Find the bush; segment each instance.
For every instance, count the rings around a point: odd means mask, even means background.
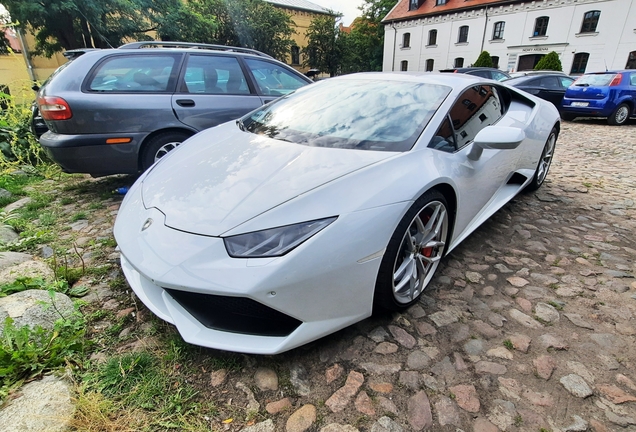
[[[493,62],[491,57],[488,51],[482,51],[475,63],[472,65],[475,67],[493,67]]]
[[[562,71],[562,65],[558,55],[556,52],[553,51],[542,57],[533,70],[545,70]]]
[[[12,97],[2,93],[3,105],[7,107],[0,111],[0,168],[13,168],[23,165],[29,165],[36,166],[43,163],[46,159],[42,150],[36,138],[30,130],[31,111],[28,107],[21,105],[17,105]]]

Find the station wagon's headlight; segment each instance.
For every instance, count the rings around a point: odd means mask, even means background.
[[[229,255],[236,258],[275,257],[284,255],[326,227],[338,218],[336,217],[332,217],[323,219],[311,221],[249,233],[224,238],[224,242]]]

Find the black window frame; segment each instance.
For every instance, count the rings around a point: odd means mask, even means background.
[[[407,32],[403,34],[402,39],[402,48],[410,48],[410,39],[411,33],[409,32]]]
[[[295,45],[291,47],[291,64],[294,65],[300,65],[300,48]]]
[[[404,72],[408,71],[408,61],[406,60],[402,60],[400,64],[400,71]]]
[[[570,74],[584,74],[589,60],[589,53],[583,52],[575,53],[572,63]]]
[[[420,7],[421,3],[421,1],[419,0],[409,0],[409,11],[416,10]]]
[[[636,50],[635,50],[628,53],[628,57],[625,68],[630,70],[632,69],[636,69]]]
[[[437,29],[431,29],[430,31],[429,29],[428,42],[428,46],[433,46],[437,45]]]
[[[549,23],[549,17],[547,16],[536,17],[534,29],[532,38],[533,37],[540,37],[547,36],[547,30]]]
[[[593,10],[585,13],[583,17],[582,25],[581,26],[580,33],[596,33],[598,24],[600,17],[601,11],[597,10]]]
[[[503,40],[504,33],[505,27],[505,21],[499,21],[493,24],[493,31],[492,40]]]
[[[447,0],[434,0],[436,1],[435,6],[441,6],[446,4],[447,2]]]
[[[468,25],[464,25],[464,26],[459,27],[458,34],[458,38],[457,43],[468,43],[469,26]]]
[[[493,68],[499,69],[499,63],[500,57],[498,56],[491,56],[492,62],[493,64]]]
[[[434,69],[434,59],[427,59],[425,63],[425,71],[430,72],[432,72]]]
[[[454,59],[454,68],[462,68],[464,65],[464,60],[466,60],[462,57],[458,57]]]

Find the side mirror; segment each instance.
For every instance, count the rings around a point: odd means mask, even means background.
[[[518,128],[511,127],[489,126],[477,133],[472,146],[471,150],[467,156],[472,160],[478,160],[481,156],[484,149],[508,150],[517,148],[526,137],[524,131]]]

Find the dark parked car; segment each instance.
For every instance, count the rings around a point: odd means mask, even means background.
[[[563,99],[561,117],[566,120],[572,120],[577,117],[607,117],[607,122],[611,125],[624,125],[630,117],[636,115],[636,70],[627,70],[625,71],[611,71],[585,74],[577,79],[567,90]]]
[[[451,73],[461,73],[478,76],[484,78],[492,79],[498,81],[503,81],[509,79],[510,75],[506,72],[494,68],[480,67],[469,67],[465,68],[455,68],[440,70],[440,72]]]
[[[551,102],[560,110],[562,100],[568,87],[574,82],[575,79],[561,73],[555,73],[549,74],[544,74],[523,76],[506,80],[505,83],[525,91],[538,97]]]
[[[258,51],[234,47],[173,42],[136,42],[114,49],[97,50],[84,53],[61,68],[38,92],[38,108],[49,130],[40,137],[40,143],[48,155],[67,172],[86,173],[96,176],[115,174],[134,174],[145,170],[168,152],[199,131],[237,118],[263,105],[310,83],[310,79],[286,65]]]

